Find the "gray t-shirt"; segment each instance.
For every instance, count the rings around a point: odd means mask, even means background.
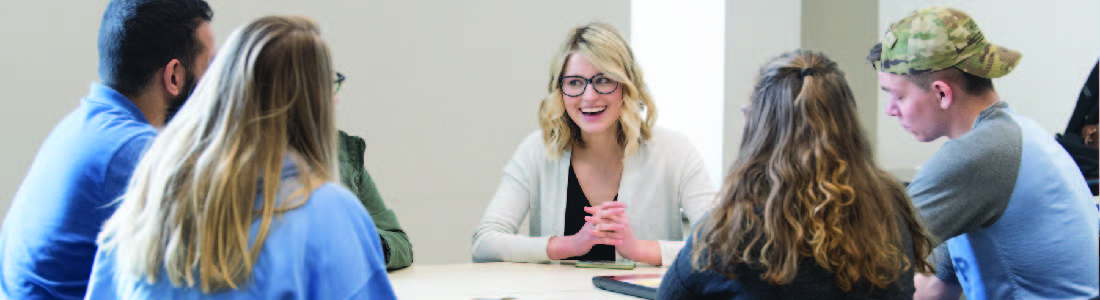
[[[1087,184],[1072,160],[1051,135],[1031,120],[1013,113],[1004,102],[999,102],[981,113],[970,132],[945,144],[920,170],[908,190],[928,230],[946,244],[937,249],[933,262],[939,264],[937,276],[944,281],[961,285],[969,299],[1033,299],[1090,298],[1098,295],[1098,216]]]

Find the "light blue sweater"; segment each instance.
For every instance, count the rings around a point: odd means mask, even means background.
[[[313,190],[305,204],[275,217],[248,282],[240,290],[226,290],[211,294],[204,294],[197,288],[174,287],[167,278],[166,272],[162,271],[156,282],[151,284],[143,280],[120,282],[115,277],[115,256],[102,248],[97,254],[86,299],[395,299],[394,293],[388,280],[379,239],[372,220],[355,196],[338,183],[329,182]],[[286,160],[283,169],[278,200],[281,204],[297,187],[297,170]],[[258,219],[251,227],[253,239],[259,227]],[[259,193],[257,203],[263,198]]]

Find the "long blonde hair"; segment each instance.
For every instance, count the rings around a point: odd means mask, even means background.
[[[635,153],[641,143],[648,140],[651,136],[657,113],[640,69],[626,40],[611,26],[604,23],[596,22],[574,28],[569,34],[552,61],[550,79],[548,83],[548,96],[542,100],[538,114],[539,123],[548,152],[553,159],[559,159],[563,152],[575,146],[585,147],[580,129],[567,114],[565,109],[559,81],[570,56],[575,52],[583,56],[596,68],[603,71],[605,75],[617,81],[623,90],[623,103],[619,118],[618,143],[624,148],[625,158]],[[646,116],[643,120],[641,113],[644,109]]]
[[[695,244],[692,251],[693,267],[699,270],[713,269],[731,278],[736,278],[738,267],[762,267],[761,279],[774,284],[790,283],[797,273],[799,260],[808,257],[834,275],[835,282],[844,292],[859,287],[882,288],[897,280],[902,272],[913,266],[917,272],[931,271],[932,267],[923,260],[932,248],[931,239],[919,222],[914,209],[904,189],[893,177],[876,166],[871,149],[858,120],[853,94],[837,65],[822,54],[800,50],[776,57],[762,69],[753,92],[739,155],[727,177],[716,208],[693,233]],[[903,229],[911,234],[914,259],[910,261],[903,246]]]
[[[333,102],[333,75],[329,48],[320,37],[318,28],[311,20],[300,17],[263,17],[238,28],[228,39],[188,102],[155,140],[137,167],[117,211],[105,224],[98,238],[100,246],[114,253],[119,283],[143,279],[155,283],[162,266],[173,286],[199,287],[208,293],[228,288],[238,289],[248,280],[275,214],[301,206],[314,188],[327,181],[338,180]],[[290,156],[299,172],[300,187],[288,201],[276,202],[284,159]],[[250,245],[250,226],[257,218],[261,223],[254,242]],[[263,200],[257,199],[257,190],[262,190]]]

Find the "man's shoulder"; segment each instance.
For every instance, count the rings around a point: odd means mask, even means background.
[[[123,109],[94,102],[85,101],[78,112],[69,116],[73,118],[81,118],[81,120],[73,120],[82,125],[80,128],[73,128],[75,132],[83,137],[82,141],[89,145],[85,146],[103,149],[109,152],[114,152],[134,142],[151,141],[158,133],[157,129],[142,119]]]
[[[345,151],[349,154],[354,155],[359,153],[360,157],[365,150],[366,144],[364,139],[358,136],[353,135],[349,134],[342,130],[338,130],[338,136],[337,140],[341,151]]]
[[[949,141],[926,161],[908,189],[916,202],[927,191],[941,191],[945,189],[958,189],[967,186],[982,185],[986,191],[995,190],[999,192],[1011,192],[1019,173],[1022,162],[1022,139],[1020,126],[1007,114],[1000,113],[981,119],[972,131],[957,139]]]
[[[1020,127],[1005,110],[997,110],[982,113],[973,129],[961,137],[947,142],[923,164],[917,175],[907,189],[919,208],[940,200],[948,200],[952,203],[971,203],[965,205],[976,205],[980,203],[1005,203],[1010,197],[1020,173],[1022,161],[1022,139]],[[976,201],[982,199],[989,201]]]
[[[342,181],[355,192],[355,186],[364,169],[364,158],[366,145],[364,140],[358,136],[350,135],[339,129],[337,138],[338,149],[339,171]]]
[[[112,139],[124,143],[137,138],[146,138],[155,137],[158,133],[157,129],[153,127],[149,124],[129,117],[117,117],[106,119],[96,123],[101,127],[91,133],[96,134],[107,139]]]
[[[131,118],[120,117],[110,112],[91,112],[92,108],[83,106],[64,117],[54,128],[40,147],[35,160],[45,159],[54,160],[60,159],[74,162],[68,164],[74,166],[88,166],[84,163],[74,163],[80,161],[90,162],[95,161],[110,162],[120,153],[140,153],[157,135],[156,129],[147,124]]]
[[[1009,162],[1014,162],[1017,166],[1021,157],[1022,143],[1021,127],[1006,111],[982,120],[968,133],[958,139],[949,141],[929,159],[927,167],[940,168],[961,167],[978,164],[998,164],[1003,165]]]

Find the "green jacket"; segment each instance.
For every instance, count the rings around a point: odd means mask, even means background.
[[[408,267],[413,262],[413,254],[409,240],[405,232],[401,228],[394,212],[386,207],[373,181],[364,166],[364,156],[366,144],[363,139],[356,136],[352,136],[341,130],[339,134],[339,143],[338,147],[339,167],[342,183],[352,191],[358,197],[373,219],[381,240],[386,263],[387,270],[394,270]]]

